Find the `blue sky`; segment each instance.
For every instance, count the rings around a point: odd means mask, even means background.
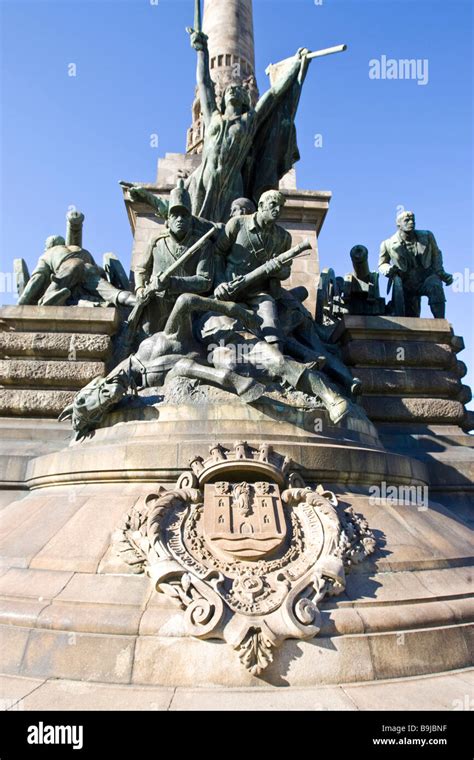
[[[394,233],[397,207],[414,208],[419,229],[432,229],[444,254],[447,271],[472,274],[474,292],[472,156],[472,0],[323,0],[319,6],[312,0],[254,0],[258,82],[262,92],[266,85],[265,66],[292,54],[300,45],[315,49],[347,42],[348,52],[313,62],[306,82],[297,122],[301,162],[297,165],[298,187],[333,191],[333,200],[320,240],[320,262],[342,274],[350,269],[348,253],[353,244],[362,243],[368,246],[375,268],[380,241]],[[12,258],[23,256],[31,268],[42,251],[45,236],[64,231],[64,215],[71,204],[86,213],[84,245],[100,260],[104,251],[113,251],[129,266],[132,238],[117,180],[154,182],[158,156],[184,150],[194,86],[195,58],[184,29],[193,22],[193,0],[34,0],[0,0],[2,20],[1,133],[1,272],[10,272]],[[467,277],[463,293],[447,289],[449,318],[458,334],[464,335],[467,347],[461,358],[472,367],[467,380],[474,386],[474,298]],[[428,60],[428,83],[422,86],[414,80],[376,80],[369,78],[369,61],[383,57]],[[150,134],[159,134],[159,148],[150,147]],[[14,303],[13,294],[1,293],[2,303]],[[67,75],[70,63],[76,65],[76,77]],[[316,134],[322,135],[322,147],[314,147]]]

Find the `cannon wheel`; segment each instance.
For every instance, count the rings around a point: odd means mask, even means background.
[[[326,268],[321,272],[317,295],[316,310],[316,323],[323,325],[333,320],[335,298],[340,294],[340,285],[332,268]]]

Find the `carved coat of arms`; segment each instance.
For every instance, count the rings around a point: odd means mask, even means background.
[[[285,638],[307,639],[316,636],[320,629],[319,605],[324,597],[341,593],[345,587],[345,571],[350,565],[361,561],[374,550],[375,540],[365,521],[350,510],[341,510],[332,492],[306,486],[290,460],[274,452],[266,443],[257,450],[239,441],[231,451],[220,445],[212,446],[208,460],[197,457],[190,464],[191,470],[181,476],[174,490],[159,489],[125,517],[118,533],[118,548],[123,558],[138,572],[146,572],[154,579],[156,590],[178,600],[184,612],[187,634],[205,639],[222,638],[236,649],[243,664],[256,676],[273,660],[274,650]]]
[[[224,481],[213,484],[205,484],[204,489],[204,528],[206,540],[215,548],[216,552],[238,559],[254,560],[270,554],[282,544],[286,535],[286,528],[280,492],[278,485],[266,482],[249,483],[243,482],[234,484]]]

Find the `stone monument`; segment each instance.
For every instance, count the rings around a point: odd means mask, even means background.
[[[6,674],[39,680],[38,694],[48,679],[124,687],[305,687],[326,684],[359,684],[467,669],[472,662],[472,504],[474,465],[471,415],[465,410],[471,391],[460,382],[467,369],[457,357],[464,344],[445,319],[386,315],[375,274],[369,271],[366,248],[353,249],[354,272],[345,291],[352,308],[329,313],[332,276],[326,280],[325,309],[317,305],[319,262],[317,238],[329,206],[330,192],[296,190],[290,156],[297,161],[295,118],[310,60],[345,47],[311,53],[305,48],[270,69],[270,84],[260,96],[255,82],[252,0],[206,0],[201,30],[201,4],[197,2],[190,37],[198,59],[198,89],[185,153],[160,160],[156,184],[121,183],[133,234],[134,295],[104,307],[30,304],[0,308],[0,388],[2,545],[3,665]],[[228,172],[222,171],[222,157],[229,158]],[[21,283],[28,278],[18,264]]]

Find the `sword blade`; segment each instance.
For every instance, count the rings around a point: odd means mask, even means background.
[[[202,19],[201,4],[201,0],[195,0],[195,8],[194,31],[201,32],[202,30]]]

